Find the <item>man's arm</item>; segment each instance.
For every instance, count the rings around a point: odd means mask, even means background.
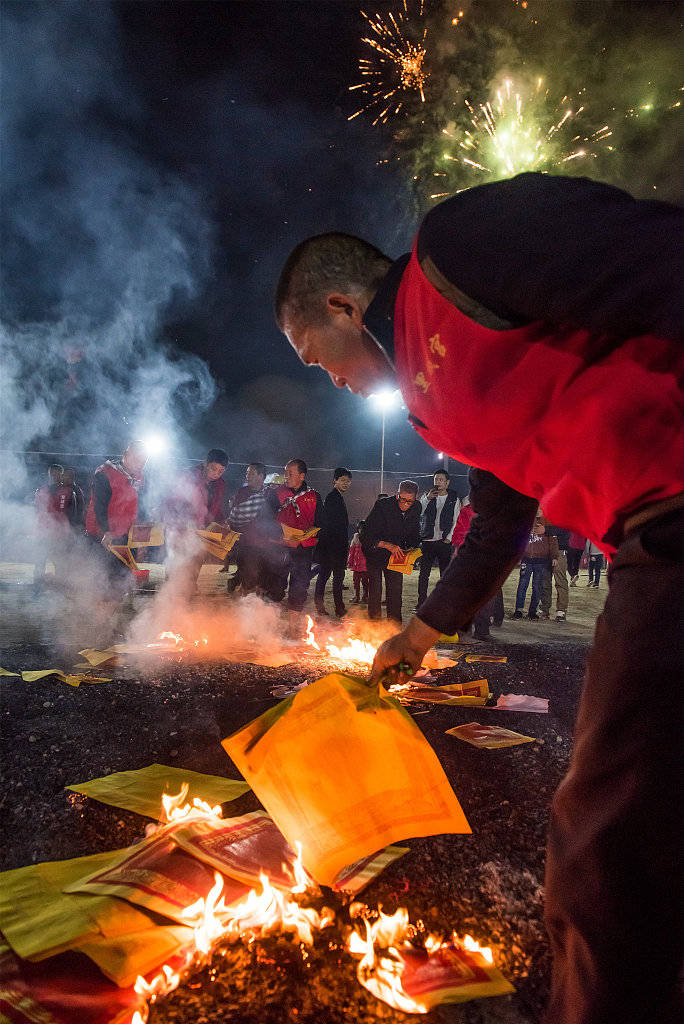
[[[383,644],[376,653],[370,680],[377,681],[390,669],[402,662],[408,663],[414,670],[418,668],[424,655],[442,633],[451,634],[470,622],[475,613],[501,586],[519,559],[532,526],[538,505],[535,500],[515,491],[486,471],[470,470],[471,502],[475,515],[466,538],[427,600],[420,606],[420,616],[414,616],[403,631]]]

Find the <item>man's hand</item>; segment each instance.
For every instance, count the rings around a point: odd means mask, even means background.
[[[439,491],[437,487],[433,487],[427,492],[427,496],[428,500],[435,498],[439,495]]]
[[[404,630],[384,643],[376,653],[371,671],[370,682],[378,682],[389,670],[394,669],[401,663],[407,663],[413,672],[417,671],[425,654],[434,644],[440,635],[439,631],[433,629],[414,616]],[[406,681],[407,677],[404,672],[397,672],[396,681]]]
[[[108,531],[103,534],[103,536],[101,540],[101,544],[105,547],[109,547],[112,543],[115,538],[114,534],[110,531]]]
[[[381,547],[387,550],[398,558],[403,558],[405,553],[403,549],[397,545],[389,542],[381,541],[377,545],[379,549]]]
[[[551,564],[552,568],[554,569],[556,568],[558,564],[558,560],[556,559],[552,559]]]

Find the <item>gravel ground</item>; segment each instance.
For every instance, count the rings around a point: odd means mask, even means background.
[[[363,901],[392,913],[401,904],[429,930],[468,932],[494,949],[497,964],[516,987],[516,994],[435,1010],[427,1019],[475,1024],[526,1024],[540,1019],[548,987],[549,955],[541,918],[545,835],[551,796],[567,767],[590,627],[566,636],[551,623],[543,644],[517,623],[507,623],[497,643],[472,644],[472,652],[507,654],[508,664],[464,664],[441,674],[441,682],[488,677],[493,693],[522,692],[551,699],[548,716],[412,703],[410,710],[439,757],[472,826],[473,835],[409,840],[410,853],[388,868],[363,894]],[[0,678],[3,743],[2,815],[4,836],[3,870],[42,860],[61,859],[120,847],[141,838],[146,819],[64,792],[64,786],[115,771],[141,767],[154,761],[237,778],[238,774],[219,741],[276,702],[269,692],[274,685],[317,678],[323,666],[311,663],[274,669],[225,662],[197,664],[165,657],[141,671],[118,670],[114,682],[74,689],[50,680],[29,685],[12,678]],[[283,938],[231,948],[151,1011],[152,1024],[220,1024],[282,1024],[293,1021],[339,1024],[408,1020],[408,1016],[379,1003],[355,982],[355,963],[340,949],[341,933],[338,928],[322,933],[306,960]],[[11,669],[72,665],[77,643],[85,643],[83,624],[69,632],[57,621],[52,632],[31,622],[29,596],[18,614],[15,589],[14,617],[4,618],[2,666]],[[446,728],[476,720],[502,725],[535,737],[538,742],[499,750],[479,750],[445,734]],[[224,813],[243,813],[259,806],[252,793],[224,807]],[[327,893],[327,900],[346,918],[342,901]]]

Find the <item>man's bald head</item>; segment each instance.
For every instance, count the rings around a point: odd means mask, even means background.
[[[291,253],[283,267],[276,292],[275,313],[277,323],[282,331],[285,320],[304,326],[319,326],[326,321],[326,299],[331,292],[356,296],[364,308],[368,305],[393,262],[373,245],[355,236],[332,232],[311,237],[299,244]]]

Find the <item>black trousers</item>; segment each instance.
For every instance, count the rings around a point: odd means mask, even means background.
[[[583,553],[583,549],[573,548],[568,548],[567,555],[567,570],[571,579],[579,574],[580,561]]]
[[[682,960],[681,899],[682,883],[681,714],[684,655],[682,644],[684,577],[684,512],[677,510],[633,531],[621,544],[608,571],[609,595],[597,623],[576,724],[571,766],[553,799],[546,868],[545,916],[553,953],[552,989],[546,1024],[669,1024],[682,1020],[678,976]]]
[[[421,545],[422,552],[418,583],[418,602],[419,606],[426,598],[431,570],[436,560],[437,561],[441,578],[453,555],[453,547],[449,542],[441,541],[423,541]]]
[[[308,590],[311,577],[311,568],[314,547],[305,547],[301,546],[294,548],[280,548],[280,554],[283,559],[279,569],[272,569],[268,574],[268,596],[275,601],[282,601],[287,590],[288,596],[287,604],[290,610],[301,612],[308,596]]]
[[[318,558],[320,566],[315,589],[315,604],[318,609],[323,608],[325,587],[332,574],[332,591],[336,614],[344,611],[343,586],[346,568],[347,552],[343,552],[339,554],[323,554]]]
[[[370,619],[381,619],[382,610],[382,580],[384,575],[385,582],[386,604],[387,618],[402,624],[402,602],[403,574],[394,570],[386,570],[384,561],[367,558],[367,570],[369,583],[368,596],[368,613]]]

